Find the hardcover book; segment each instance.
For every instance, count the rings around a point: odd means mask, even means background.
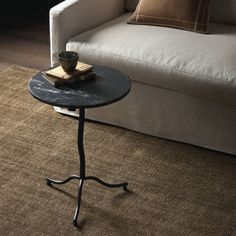
[[[92,80],[96,78],[96,76],[95,72],[91,71],[84,73],[81,75],[76,75],[72,77],[69,79],[58,79],[57,77],[49,76],[44,72],[41,72],[42,76],[50,83],[54,86],[56,87],[60,87],[61,86],[70,84],[75,83],[75,82],[81,80],[79,81],[88,80]]]
[[[89,71],[93,68],[93,66],[85,63],[79,62],[78,63],[75,70],[73,72],[69,73],[65,72],[62,68],[61,66],[56,67],[48,70],[46,71],[45,72],[46,75],[52,77],[63,80],[67,80],[70,79],[75,76],[79,76]]]
[[[79,62],[78,63],[75,70],[71,73],[68,73],[63,70],[61,66],[58,66],[54,68],[50,69],[46,71],[42,71],[41,73],[44,78],[54,86],[57,87],[73,83],[78,80],[82,80],[95,79],[96,75],[92,70],[93,66],[85,63]]]

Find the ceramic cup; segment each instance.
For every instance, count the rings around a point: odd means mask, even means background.
[[[59,62],[61,66],[65,72],[70,73],[74,71],[77,65],[77,64],[79,57],[78,53],[77,52],[69,51],[62,51],[64,52],[60,52],[58,55]]]

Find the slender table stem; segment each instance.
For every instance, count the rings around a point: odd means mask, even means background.
[[[78,147],[80,163],[80,176],[83,180],[85,177],[85,160],[84,147],[83,143],[84,129],[85,111],[85,109],[84,108],[80,108],[79,111],[79,120],[78,133],[78,137],[77,141],[78,143]]]

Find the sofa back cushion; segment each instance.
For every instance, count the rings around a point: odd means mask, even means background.
[[[236,0],[212,0],[211,13],[211,15],[210,20],[216,22],[234,24],[236,24]],[[125,4],[126,10],[131,12],[135,11],[137,5],[139,1],[140,0],[126,0],[126,6]]]
[[[222,23],[236,24],[236,0],[212,0],[211,13],[211,21]]]

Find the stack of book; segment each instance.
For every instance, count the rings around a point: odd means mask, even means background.
[[[94,66],[80,62],[78,62],[78,63],[75,70],[73,72],[69,73],[65,72],[62,68],[61,66],[56,67],[48,70],[46,71],[42,71],[41,73],[44,78],[54,86],[57,87],[73,83],[79,80],[83,80],[94,79],[96,75],[95,74],[92,70]]]

